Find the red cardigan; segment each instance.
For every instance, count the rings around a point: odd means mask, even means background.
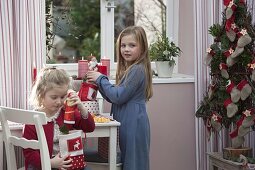
[[[93,132],[95,128],[95,123],[93,117],[89,114],[88,119],[83,119],[80,114],[78,110],[76,110],[75,115],[75,124],[69,126],[69,130],[76,129],[82,130],[85,132]],[[25,159],[25,169],[27,170],[28,166],[29,165],[33,167],[33,169],[41,169],[40,155],[39,150],[28,149],[24,149],[23,152]],[[45,125],[43,125],[44,130],[48,147],[49,153],[50,158],[52,158],[53,146],[54,127],[54,123],[53,122],[49,122]],[[31,125],[24,125],[23,137],[29,140],[35,139],[36,140],[38,139],[36,133],[35,126]],[[64,110],[62,109],[56,121],[60,128],[64,123]]]

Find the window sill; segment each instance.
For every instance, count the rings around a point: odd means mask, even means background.
[[[193,75],[188,75],[184,74],[174,73],[172,77],[170,78],[163,78],[153,77],[153,84],[167,84],[184,83],[193,83],[195,82],[194,77]],[[67,71],[69,75],[77,75],[78,65],[77,63],[69,63],[67,64],[47,64],[47,66],[55,66],[59,68],[61,68]],[[110,81],[113,83],[116,81],[112,80]]]

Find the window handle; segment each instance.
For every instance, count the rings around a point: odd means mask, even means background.
[[[113,7],[113,9],[117,7],[114,5],[113,6],[111,2],[108,2],[105,8],[107,8],[108,12],[110,12]]]

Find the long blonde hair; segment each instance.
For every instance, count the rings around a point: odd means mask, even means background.
[[[121,79],[125,77],[131,67],[136,64],[140,64],[140,63],[144,65],[145,74],[146,78],[146,89],[145,87],[146,99],[147,101],[151,98],[153,94],[152,87],[152,78],[151,63],[148,52],[148,46],[147,37],[145,32],[143,28],[139,26],[130,26],[123,30],[120,34],[117,40],[116,45],[117,64],[116,79],[116,83],[118,86],[121,80]],[[135,38],[139,46],[140,50],[140,57],[130,65],[127,64],[127,63],[122,56],[121,53],[120,46],[121,48],[121,40],[124,36],[128,36],[126,35],[134,35]]]
[[[42,107],[42,101],[45,96],[46,92],[50,90],[55,87],[65,85],[69,85],[70,81],[68,74],[63,69],[59,69],[52,67],[47,67],[49,68],[45,68],[41,69],[34,84],[32,88],[31,94],[28,102],[36,108],[38,108]]]

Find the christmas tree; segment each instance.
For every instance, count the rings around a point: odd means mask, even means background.
[[[232,147],[239,148],[243,146],[244,140],[244,136],[252,130],[255,120],[254,94],[255,70],[254,45],[255,31],[252,25],[252,18],[245,0],[223,0],[225,8],[222,17],[222,24],[214,24],[209,29],[209,33],[214,37],[214,41],[208,49],[205,58],[205,62],[210,68],[211,81],[207,91],[196,113],[196,117],[202,117],[209,132],[218,132],[223,128],[227,128],[234,127],[229,134],[232,140]]]

